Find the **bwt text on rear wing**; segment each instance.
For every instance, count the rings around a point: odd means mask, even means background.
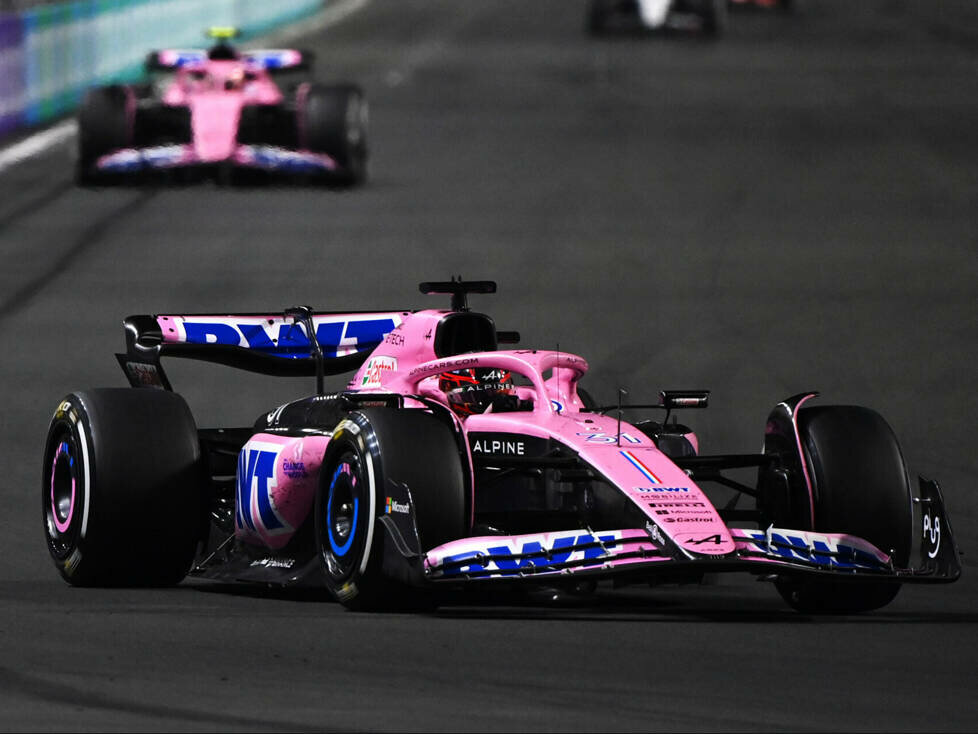
[[[135,315],[124,319],[127,347],[126,353],[116,355],[132,386],[172,389],[160,362],[163,356],[195,359],[274,376],[316,376],[341,374],[358,368],[389,332],[395,329],[410,312],[406,311],[369,312],[314,312],[307,307],[297,307],[276,315],[250,314],[226,315]]]

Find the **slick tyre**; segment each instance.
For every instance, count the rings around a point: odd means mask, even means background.
[[[909,480],[901,449],[890,427],[879,414],[866,408],[854,406],[823,406],[803,409],[799,412],[798,423],[804,457],[813,485],[814,531],[850,534],[867,540],[892,557],[896,567],[907,567],[912,543],[912,502]],[[900,588],[898,583],[799,578],[779,581],[777,587],[782,596],[793,608],[806,613],[850,613],[867,611],[883,607],[895,598]]]
[[[78,112],[78,156],[76,166],[76,182],[80,185],[88,185],[96,182],[98,178],[94,166],[98,158],[112,151],[128,147],[132,142],[132,123],[135,113],[135,96],[131,89],[121,84],[92,88],[85,93]]]
[[[590,0],[588,5],[585,23],[586,32],[594,36],[599,36],[603,34],[607,31],[609,20],[614,11],[612,0]]]
[[[719,38],[726,32],[729,12],[727,0],[702,0],[703,6],[701,13],[702,28],[705,35],[711,38]]]
[[[354,85],[323,86],[314,84],[309,89],[299,109],[300,138],[310,150],[325,153],[334,159],[341,168],[335,179],[345,185],[359,185],[367,180],[368,147],[367,143],[368,107],[366,99],[361,89]]]
[[[411,493],[412,507],[423,551],[464,536],[466,527],[464,479],[458,448],[450,428],[424,411],[365,408],[352,413],[338,425],[328,446],[315,507],[315,534],[326,586],[345,607],[361,611],[383,611],[423,606],[427,600],[425,593],[384,575],[382,564],[386,532],[377,519],[385,512],[386,486],[406,484]]]
[[[43,458],[41,497],[43,524],[48,550],[63,579],[75,586],[164,586],[178,584],[190,569],[202,525],[201,492],[201,458],[196,427],[185,401],[177,394],[150,389],[97,389],[69,394],[59,405],[49,427]]]

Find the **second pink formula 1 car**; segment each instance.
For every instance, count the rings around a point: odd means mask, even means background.
[[[154,84],[115,84],[92,88],[86,94],[79,109],[77,180],[81,185],[181,172],[187,177],[210,175],[226,180],[242,173],[295,177],[352,185],[364,182],[367,174],[367,102],[361,89],[352,83],[326,85],[304,80],[290,88],[279,82],[284,74],[307,71],[311,61],[310,53],[289,49],[239,51],[227,41],[234,29],[211,29],[218,42],[211,49],[171,49],[151,52],[146,64],[151,72],[167,74]]]

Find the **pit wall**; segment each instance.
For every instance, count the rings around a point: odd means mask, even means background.
[[[76,107],[85,89],[94,84],[137,79],[142,73],[142,64],[149,50],[171,47],[206,47],[205,29],[215,25],[235,25],[246,39],[307,17],[322,8],[326,0],[76,0],[44,5],[17,12],[0,13],[0,138],[19,128],[40,124],[68,113]]]

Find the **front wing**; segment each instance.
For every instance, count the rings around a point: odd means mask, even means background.
[[[655,527],[595,531],[586,529],[513,536],[488,536],[460,539],[428,551],[422,568],[428,582],[464,582],[497,579],[527,579],[570,575],[609,576],[628,574],[654,576],[668,570],[708,572],[743,571],[766,575],[818,575],[849,579],[900,582],[950,582],[957,579],[961,570],[958,554],[937,483],[922,479],[920,496],[914,500],[921,506],[917,562],[905,568],[895,566],[891,557],[864,539],[845,534],[813,532],[770,527],[766,530],[731,528],[736,550],[725,556],[703,555],[687,552],[666,541]],[[710,536],[704,536],[701,542],[710,543]]]
[[[304,150],[297,150],[267,145],[237,145],[229,158],[224,161],[202,160],[196,153],[192,144],[170,144],[140,148],[129,148],[118,150],[103,156],[96,161],[95,168],[98,173],[111,174],[132,174],[144,172],[227,164],[233,167],[259,170],[290,175],[331,174],[341,172],[341,168],[335,159],[323,153]]]

